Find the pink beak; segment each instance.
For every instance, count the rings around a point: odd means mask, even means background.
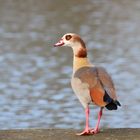
[[[63,39],[60,40],[60,41],[55,44],[54,43],[54,47],[59,47],[64,45]]]

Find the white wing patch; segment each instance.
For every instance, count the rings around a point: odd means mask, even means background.
[[[82,83],[82,81],[78,78],[73,77],[71,80],[71,82],[72,88],[76,95],[80,101],[84,108],[86,108],[91,101],[92,101],[90,96],[89,85],[86,83]]]

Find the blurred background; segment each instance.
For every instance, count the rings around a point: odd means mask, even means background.
[[[68,32],[74,32],[80,35],[86,43],[89,53],[90,60],[95,64],[105,67],[111,75],[115,83],[118,97],[122,105],[123,106],[116,111],[109,111],[105,110],[101,123],[101,127],[121,128],[124,127],[140,127],[140,74],[140,0],[72,0],[68,1],[64,0],[25,0],[0,0],[0,129],[29,128],[66,128],[83,129],[85,121],[85,116],[83,108],[71,89],[70,80],[72,72],[72,51],[68,48],[53,48],[53,44],[57,42],[62,36],[64,34]],[[99,107],[95,106],[91,106],[92,109],[90,117],[90,122],[93,128],[96,123]]]

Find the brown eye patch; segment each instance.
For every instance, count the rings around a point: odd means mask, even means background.
[[[70,35],[66,35],[65,39],[66,37],[66,40],[69,40],[73,37]]]

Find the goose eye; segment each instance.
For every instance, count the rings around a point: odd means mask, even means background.
[[[69,40],[73,37],[70,35],[66,35],[65,39],[66,37],[66,40]]]

